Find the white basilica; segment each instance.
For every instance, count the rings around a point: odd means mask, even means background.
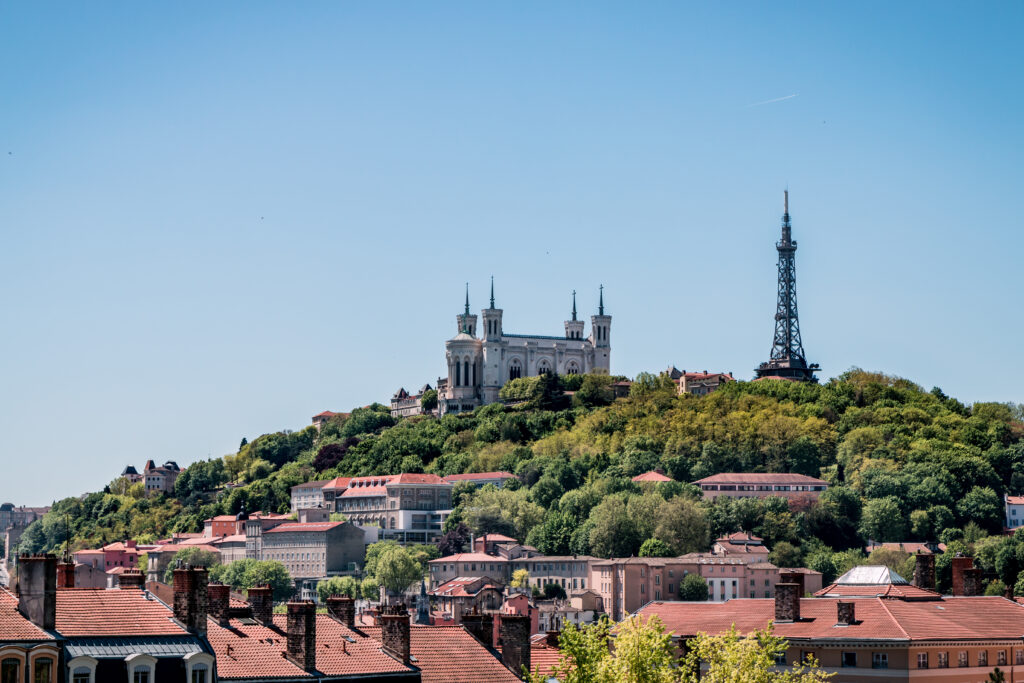
[[[492,279],[490,307],[482,310],[481,336],[477,336],[478,316],[470,314],[468,287],[464,312],[457,316],[458,334],[445,343],[448,375],[438,380],[439,413],[470,411],[479,406],[497,402],[501,387],[511,379],[548,373],[571,374],[598,372],[608,373],[610,369],[610,334],[611,316],[604,314],[602,285],[597,315],[591,316],[591,334],[583,337],[585,322],[577,319],[575,291],[573,295],[572,318],[564,322],[565,337],[505,333],[502,324],[502,309],[495,308],[494,291]]]

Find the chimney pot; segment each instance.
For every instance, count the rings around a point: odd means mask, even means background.
[[[494,626],[493,621],[494,615],[489,613],[485,614],[481,613],[463,613],[461,616],[461,622],[468,632],[474,636],[483,644],[489,647],[493,647],[494,643]]]
[[[188,566],[184,568],[178,568],[173,571],[173,589],[174,593],[173,604],[174,617],[191,633],[198,634],[205,634],[207,626],[208,599],[207,594],[208,575],[205,568]]]
[[[57,590],[75,588],[75,564],[70,562],[62,562],[57,565]]]
[[[253,619],[265,625],[272,624],[273,606],[273,593],[272,589],[269,585],[253,586],[248,589],[248,600],[252,613]]]
[[[524,677],[524,670],[529,671],[531,667],[530,637],[531,621],[528,615],[499,614],[500,623],[499,627],[503,662],[512,673],[520,677]]]
[[[936,586],[935,579],[935,555],[930,553],[916,553],[915,558],[913,584],[918,587],[925,589],[934,591]]]
[[[786,583],[780,582],[775,585],[775,622],[792,622],[799,621],[800,617],[800,585],[796,583]]]
[[[316,671],[316,606],[312,601],[287,602],[287,658],[305,671],[310,672]]]
[[[855,623],[855,602],[849,602],[837,601],[837,624],[842,625],[850,625]]]
[[[802,597],[805,592],[805,576],[802,572],[788,571],[780,571],[779,581],[783,583],[793,583],[798,584],[798,597]]]
[[[952,595],[957,596],[961,596],[965,595],[964,576],[964,572],[973,567],[973,558],[959,555],[952,559]]]
[[[218,583],[210,583],[207,588],[209,615],[215,619],[220,626],[227,626],[230,621],[230,586]]]
[[[351,597],[335,595],[331,595],[326,601],[328,614],[351,629],[355,627],[355,601]]]
[[[385,652],[407,665],[410,664],[410,627],[410,617],[404,604],[390,605],[379,617],[380,621],[383,648]]]
[[[118,587],[123,590],[136,589],[140,590],[144,588],[145,584],[145,576],[141,571],[135,568],[127,569],[118,576]]]

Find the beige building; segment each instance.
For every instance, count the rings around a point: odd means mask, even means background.
[[[330,481],[324,480],[307,482],[292,487],[290,492],[291,496],[291,511],[294,513],[301,509],[308,508],[315,508],[325,504],[323,489]]]
[[[710,373],[706,370],[694,372],[681,371],[671,366],[667,372],[677,385],[679,394],[707,395],[734,379],[731,373]]]
[[[541,590],[548,584],[558,585],[568,593],[590,588],[592,564],[601,560],[588,556],[552,556],[538,555],[533,557],[524,557],[508,561],[509,576],[517,570],[522,569],[528,570],[530,586]]]
[[[393,539],[403,543],[431,543],[441,536],[441,526],[451,510],[451,493],[453,484],[434,474],[405,473],[397,475],[358,477],[340,477],[326,483],[321,489],[327,510],[344,513],[347,519],[355,524],[380,526],[382,539]]]
[[[787,473],[720,473],[694,482],[708,499],[723,496],[738,498],[762,498],[774,496],[790,499],[801,499],[816,500],[828,487],[828,483],[823,480],[799,474]]]
[[[677,600],[680,581],[689,573],[699,573],[699,564],[692,559],[676,558],[648,558],[632,557],[595,561],[591,565],[590,587],[599,594],[606,612],[616,621],[621,620],[625,615],[634,613],[644,605],[655,600]]]
[[[402,387],[392,396],[390,406],[391,415],[394,417],[408,417],[423,414],[425,412],[422,407],[422,398],[425,393],[433,390],[429,383],[422,386],[417,393],[411,394]]]
[[[436,587],[457,578],[476,577],[486,577],[493,583],[504,586],[508,584],[511,578],[510,562],[505,558],[477,552],[473,553],[462,553],[436,559],[429,562],[431,587]]]

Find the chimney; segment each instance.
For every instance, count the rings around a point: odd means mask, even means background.
[[[207,570],[203,567],[195,567],[188,566],[173,570],[173,608],[174,616],[190,633],[202,635],[206,633],[207,625]]]
[[[545,635],[545,643],[550,647],[558,648],[559,644],[560,631],[547,631]]]
[[[837,625],[847,625],[855,624],[855,602],[849,602],[837,601]]]
[[[262,585],[258,586],[254,586],[248,589],[248,599],[252,612],[253,619],[265,625],[272,625],[273,605],[273,593],[272,588],[268,585]]]
[[[973,567],[973,558],[959,555],[952,559],[952,595],[956,596],[960,596],[964,595],[964,571]]]
[[[531,667],[530,634],[531,628],[531,621],[529,615],[500,614],[499,635],[502,647],[502,660],[506,667],[514,674],[522,678],[524,677],[524,670],[529,671]]]
[[[481,643],[488,647],[493,647],[494,643],[494,625],[493,623],[494,615],[489,613],[485,614],[481,613],[463,613],[461,619],[462,624],[470,634],[477,638]]]
[[[140,590],[144,588],[145,582],[145,576],[140,570],[133,568],[126,570],[119,575],[118,580],[119,588],[123,590],[128,589],[133,589]]]
[[[913,583],[916,587],[934,591],[936,586],[935,575],[935,555],[930,553],[917,553],[915,556]]]
[[[18,560],[18,586],[19,594],[18,611],[35,625],[45,630],[55,629],[57,557],[51,553],[41,555],[21,555]]]
[[[963,595],[968,597],[981,595],[981,569],[974,567],[963,569]]]
[[[775,585],[775,622],[779,623],[788,622],[800,621],[800,585],[795,583],[784,583],[780,582]]]
[[[316,605],[311,601],[287,602],[287,658],[295,664],[307,672],[316,672]]]
[[[345,596],[333,595],[326,600],[328,614],[349,628],[355,628],[355,602],[353,598]]]
[[[71,562],[60,562],[57,566],[56,588],[59,590],[73,588],[75,587],[75,564]]]
[[[386,653],[407,665],[410,665],[410,618],[407,609],[404,604],[400,604],[388,606],[385,612],[380,615],[380,621],[383,649]]]
[[[229,613],[230,603],[230,586],[218,583],[213,583],[208,585],[207,591],[208,601],[209,615],[215,619],[219,625],[224,626],[229,625],[230,617]]]
[[[785,583],[793,583],[798,584],[798,597],[802,597],[805,593],[805,575],[801,572],[780,570],[779,581]]]

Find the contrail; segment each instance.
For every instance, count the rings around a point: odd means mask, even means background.
[[[789,95],[764,101],[758,102],[751,104],[745,106],[744,108],[754,107],[782,101],[794,98],[798,96],[798,93],[794,93]]]

